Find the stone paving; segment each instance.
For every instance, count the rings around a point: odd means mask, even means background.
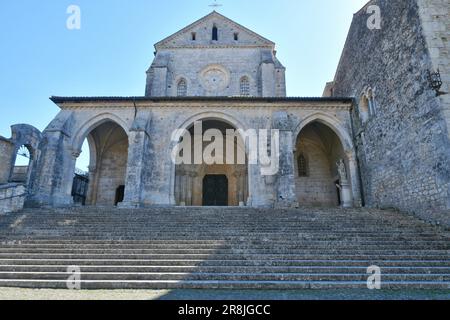
[[[36,289],[0,288],[0,300],[450,300],[450,290],[410,290],[394,291],[382,290],[378,291],[360,290],[290,290],[286,291],[268,290],[247,290],[243,291],[229,290],[116,290],[66,290]]]

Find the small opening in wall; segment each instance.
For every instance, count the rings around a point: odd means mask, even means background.
[[[196,41],[196,34],[194,31],[191,35],[191,39],[192,41]]]
[[[212,40],[214,41],[218,41],[218,29],[216,25],[214,25],[212,31]]]
[[[21,183],[28,183],[28,173],[32,155],[28,146],[23,145],[17,150],[14,166],[12,170],[10,182]]]
[[[239,40],[239,34],[238,33],[234,33],[234,40],[237,41]]]

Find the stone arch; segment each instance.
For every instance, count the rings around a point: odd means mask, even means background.
[[[104,123],[109,121],[113,122],[121,127],[128,135],[129,129],[127,123],[122,119],[118,116],[111,113],[102,113],[90,119],[82,125],[80,127],[76,132],[72,141],[72,147],[75,152],[80,152],[82,145],[84,141],[92,130]]]
[[[198,113],[186,119],[177,127],[182,130],[190,130],[196,121],[214,122],[223,123],[234,129],[238,130],[240,129],[245,131],[245,127],[244,124],[229,114],[217,111],[208,111],[204,112]],[[179,166],[175,165],[172,161],[171,174],[171,203],[175,205],[180,204],[177,200],[179,197],[176,190],[179,180],[177,180],[177,174]],[[239,190],[236,192],[238,193],[242,192],[242,194],[237,196],[238,201],[233,205],[239,205],[248,201],[246,195],[249,189],[248,186],[249,182],[248,175],[248,164],[245,165],[245,182],[240,181],[241,184],[245,184],[245,191]],[[170,150],[174,148],[177,143],[182,137],[183,132],[179,130],[173,138],[172,144]],[[245,142],[243,135],[238,132],[238,137]],[[198,173],[202,175],[206,173],[203,167]],[[182,203],[186,205],[194,205],[194,200],[192,200],[192,203]],[[232,180],[236,179],[237,182],[239,177],[235,176]],[[234,188],[230,188],[230,193],[233,193]],[[241,201],[239,201],[239,196],[241,196]],[[246,150],[242,150],[247,154]],[[193,195],[191,199],[194,199]],[[203,176],[201,180],[203,180]]]
[[[177,128],[187,130],[195,121],[206,120],[213,120],[222,121],[232,126],[237,129],[247,130],[247,126],[242,122],[233,116],[223,112],[219,111],[204,111],[206,112],[201,112],[194,115],[185,120],[177,125]],[[177,141],[181,138],[181,134],[179,134],[173,139]],[[242,136],[241,134],[241,138],[243,138]]]
[[[340,121],[336,118],[323,113],[315,113],[302,120],[300,124],[295,129],[293,138],[294,140],[293,145],[297,147],[294,150],[297,156],[298,149],[297,151],[298,140],[304,129],[310,125],[316,123],[320,124],[334,133],[337,138],[339,143],[342,147],[342,156],[347,168],[347,173],[351,191],[352,203],[351,205],[359,206],[360,201],[359,176],[356,160],[356,156],[352,138],[349,132],[344,127]],[[310,141],[306,143],[312,144],[315,142]]]
[[[36,128],[30,125],[24,124],[19,124],[11,126],[12,136],[10,140],[13,146],[10,163],[10,168],[9,181],[16,180],[15,177],[18,174],[15,165],[19,149],[23,146],[29,151],[30,158],[28,165],[23,173],[24,178],[19,180],[26,185],[32,182],[35,168],[39,157],[39,144],[42,139],[42,133]]]
[[[76,176],[75,177],[72,191],[74,198],[83,199],[87,204],[94,205],[112,206],[122,201],[124,196],[124,190],[126,183],[126,174],[128,158],[128,151],[130,142],[129,133],[126,124],[118,117],[114,115],[105,113],[92,118],[80,127],[75,136],[72,144],[74,157],[77,158],[80,153],[81,147],[84,141],[88,140],[90,156],[88,178],[90,179],[86,194],[73,193],[78,190]],[[75,160],[73,168],[75,171]]]
[[[336,134],[340,139],[346,153],[354,153],[354,148],[353,141],[350,135],[347,130],[343,127],[340,121],[336,118],[328,115],[324,113],[315,113],[310,115],[301,121],[294,131],[293,140],[293,145],[295,145],[297,141],[297,138],[301,131],[309,124],[316,121],[321,123],[327,126],[336,133]]]

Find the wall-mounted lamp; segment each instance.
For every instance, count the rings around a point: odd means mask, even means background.
[[[445,94],[447,93],[445,93],[440,91],[441,88],[443,83],[441,79],[441,77],[439,69],[438,68],[437,72],[432,72],[428,71],[428,80],[432,89],[436,91],[436,95],[439,96]]]

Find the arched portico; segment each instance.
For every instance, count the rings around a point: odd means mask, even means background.
[[[129,145],[128,136],[125,125],[118,117],[110,114],[102,114],[85,123],[77,132],[73,140],[73,146],[74,150],[80,150],[84,141],[87,140],[89,147],[89,179],[88,190],[86,196],[86,205],[112,206],[123,201],[126,182],[126,174],[128,158],[128,149]],[[74,152],[74,157],[78,156],[80,152]]]
[[[351,136],[338,119],[323,113],[315,113],[305,118],[296,128],[294,132],[294,145],[296,181],[296,193],[300,204],[304,203],[312,205],[342,205],[343,197],[351,196],[349,205],[360,206],[360,194],[358,172],[355,152]],[[344,166],[339,167],[339,160],[343,160]],[[345,171],[345,177],[341,176]],[[308,167],[304,168],[306,162]]]
[[[245,130],[244,125],[229,115],[219,112],[204,112],[192,116],[181,124],[178,131],[173,137],[171,150],[188,135],[191,141],[192,149],[192,157],[194,154],[194,144],[196,132],[193,125],[201,123],[202,135],[210,130],[214,130],[217,134],[221,134],[223,138],[222,150],[219,151],[223,163],[205,163],[209,161],[207,160],[201,163],[181,164],[176,165],[172,160],[172,178],[171,185],[173,204],[192,206],[213,205],[210,203],[215,203],[213,198],[209,203],[205,197],[205,190],[203,190],[206,181],[208,186],[215,187],[219,190],[226,190],[226,202],[228,206],[233,206],[246,205],[249,194],[249,185],[248,163],[246,155],[245,138],[239,130]],[[233,164],[229,164],[226,159],[228,155],[226,153],[226,130],[231,130],[235,131],[236,137],[233,148],[235,156]],[[210,143],[202,142],[202,153]],[[238,161],[238,154],[243,155],[244,161]],[[228,184],[224,186],[218,185],[221,180]],[[216,179],[217,185],[213,184]],[[214,137],[211,142],[215,141]]]

